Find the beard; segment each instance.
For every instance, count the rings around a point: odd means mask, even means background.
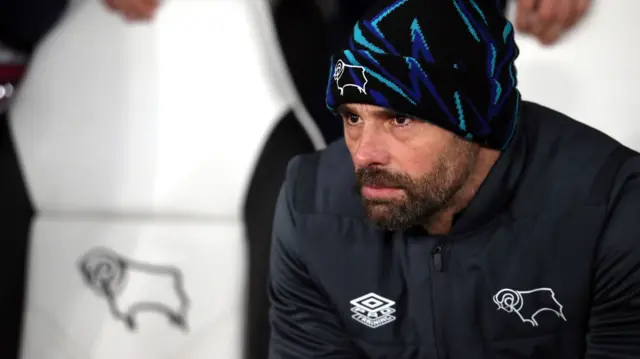
[[[404,173],[392,172],[382,168],[373,167],[357,169],[356,174],[356,184],[359,194],[364,186],[392,188],[402,190],[404,195],[398,198],[386,199],[362,198],[365,211],[370,220],[378,227],[389,230],[402,230],[417,226],[427,225],[435,214],[451,206],[456,194],[463,188],[475,166],[477,153],[476,146],[461,139],[456,139],[456,144],[446,151],[439,157],[433,170],[415,179]]]

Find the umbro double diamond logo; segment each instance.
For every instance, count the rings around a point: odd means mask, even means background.
[[[355,314],[351,315],[353,319],[371,328],[377,328],[381,326],[392,322],[396,320],[396,317],[392,315],[396,311],[393,307],[395,302],[374,293],[370,293],[349,301],[353,306],[350,310]]]

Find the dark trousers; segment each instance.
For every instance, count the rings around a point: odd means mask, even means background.
[[[297,155],[314,151],[313,146],[294,114],[291,112],[282,118],[269,136],[259,158],[251,180],[244,209],[245,223],[250,255],[248,317],[246,342],[244,346],[245,350],[245,359],[263,359],[268,357],[269,334],[270,330],[268,316],[269,304],[267,293],[267,283],[273,219],[275,214],[275,205],[280,188],[284,180],[287,165],[290,159]]]
[[[3,278],[0,293],[0,307],[3,313],[0,325],[0,358],[14,359],[18,357],[25,297],[26,271],[30,226],[33,215],[33,209],[27,194],[26,186],[17,155],[14,141],[11,135],[6,114],[1,114],[0,119],[0,262],[0,272]]]

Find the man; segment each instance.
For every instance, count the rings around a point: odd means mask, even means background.
[[[335,54],[326,96],[328,107],[341,115],[346,136],[323,151],[292,160],[277,204],[270,271],[271,325],[270,359],[353,358],[545,359],[640,358],[640,156],[603,134],[542,106],[520,101],[513,64],[518,52],[510,23],[501,14],[495,0],[379,0],[355,28],[345,50]]]

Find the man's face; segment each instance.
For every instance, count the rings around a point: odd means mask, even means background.
[[[421,120],[411,118],[377,106],[357,104],[349,104],[341,107],[340,112],[344,122],[345,140],[354,162],[358,189],[362,197],[366,211],[370,219],[378,226],[389,229],[404,229],[419,225],[426,225],[434,214],[447,207],[454,196],[464,185],[474,167],[479,145],[464,140],[445,130]]]

